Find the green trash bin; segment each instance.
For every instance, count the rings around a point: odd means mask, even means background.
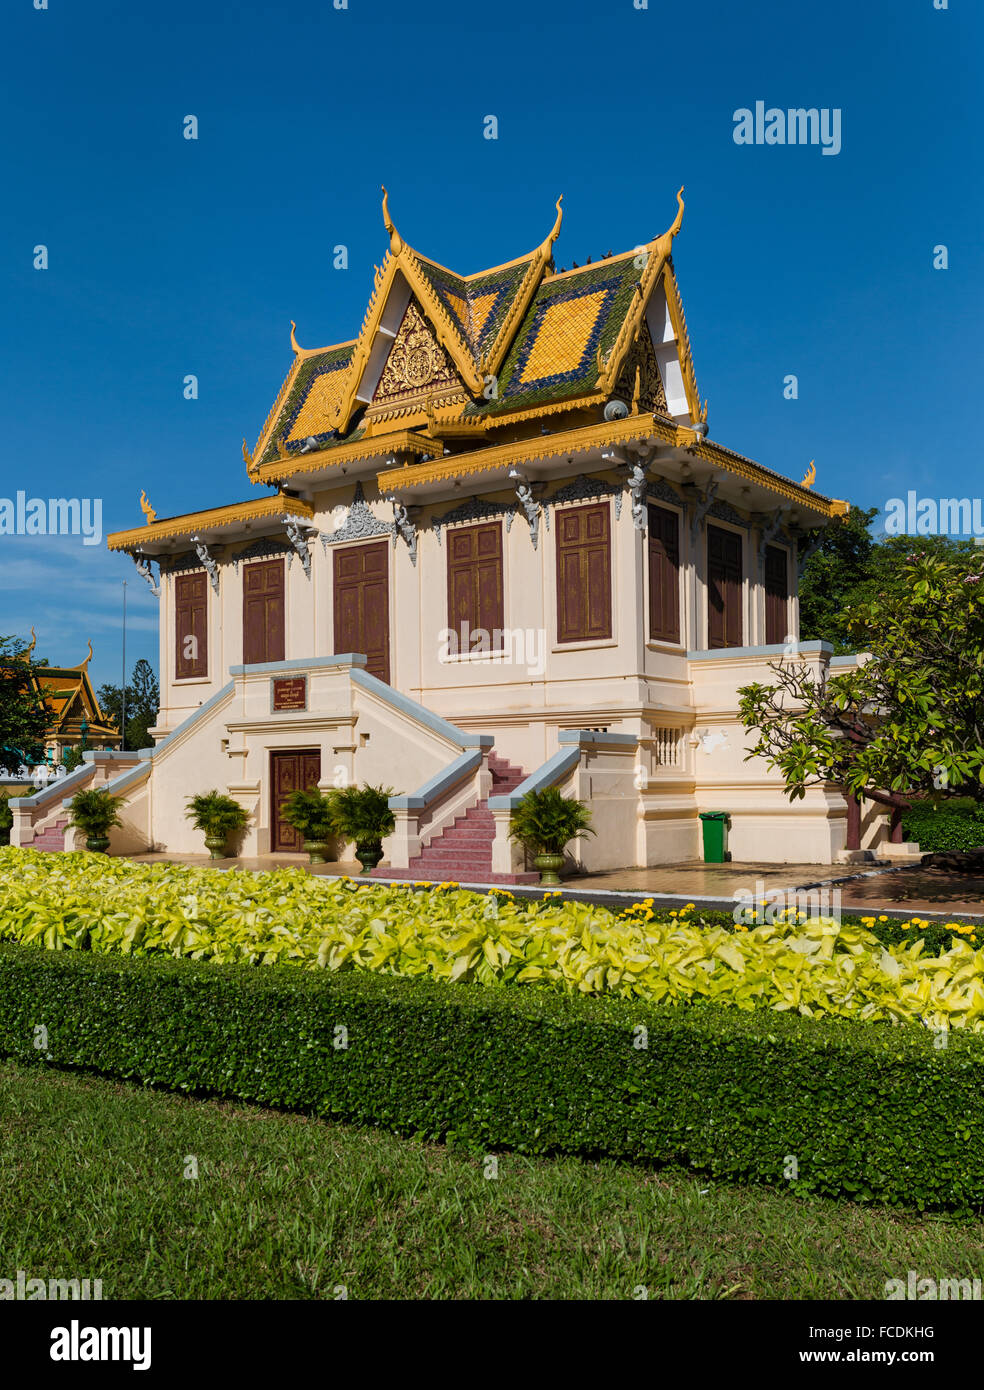
[[[719,863],[730,862],[731,856],[728,847],[728,832],[730,825],[730,814],[726,812],[706,812],[699,815],[702,825],[703,849],[703,860],[709,863]]]

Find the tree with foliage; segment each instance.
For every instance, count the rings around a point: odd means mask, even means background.
[[[148,748],[154,742],[147,731],[157,723],[160,697],[159,685],[153,669],[146,660],[140,659],[134,667],[130,682],[126,687],[126,731],[123,746],[130,749]],[[119,730],[123,713],[123,693],[121,687],[105,683],[98,689],[97,696],[101,708],[109,723]]]
[[[83,749],[79,746],[64,749],[61,760],[68,773],[70,773],[77,769],[84,761]]]
[[[783,775],[790,798],[802,798],[808,785],[839,783],[854,795],[901,810],[916,796],[962,795],[984,805],[984,555],[975,547],[955,558],[940,547],[924,547],[919,537],[919,552],[908,556],[894,580],[873,596],[847,610],[846,628],[853,650],[866,654],[858,668],[841,673],[814,675],[804,662],[786,661],[771,664],[778,683],[748,685],[739,692],[739,711],[745,727],[759,734],[749,757],[760,756]]]
[[[945,535],[873,537],[869,528],[879,509],[852,509],[842,520],[824,529],[819,546],[806,562],[799,587],[800,623],[801,640],[823,640],[832,644],[836,655],[857,651],[857,640],[848,629],[848,612],[873,602],[884,592],[895,591],[900,602],[906,602],[906,563],[914,548],[947,561],[969,563],[979,551],[972,540],[955,539]]]
[[[40,762],[45,757],[45,735],[51,719],[51,711],[38,694],[30,673],[39,663],[32,662],[27,647],[15,637],[0,637],[0,770],[15,776],[22,764]]]

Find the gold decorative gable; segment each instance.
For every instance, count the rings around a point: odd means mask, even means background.
[[[633,412],[655,412],[665,416],[668,412],[666,395],[650,333],[644,322],[636,341],[629,353],[614,390],[614,396],[632,404]]]
[[[415,297],[411,297],[402,322],[385,364],[367,416],[373,418],[401,410],[416,402],[423,404],[429,400],[438,405],[457,399],[467,400],[467,393],[448,354],[441,345]]]

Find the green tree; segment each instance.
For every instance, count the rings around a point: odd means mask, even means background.
[[[885,805],[904,809],[915,794],[938,798],[959,794],[984,804],[984,555],[976,548],[921,547],[919,552],[909,555],[878,594],[854,605],[847,613],[846,630],[853,650],[869,654],[855,671],[815,678],[803,662],[773,663],[776,685],[754,684],[741,689],[739,708],[744,727],[759,732],[750,756],[761,756],[782,773],[790,798],[803,797],[807,786],[832,782]]]
[[[76,747],[67,748],[63,751],[62,758],[62,762],[69,773],[78,768],[84,762],[83,751],[80,745]]]
[[[126,687],[126,727],[125,748],[138,749],[150,747],[153,741],[147,731],[157,723],[160,695],[158,682],[152,667],[146,660],[140,659],[134,667],[130,682]],[[119,731],[122,716],[123,694],[121,687],[105,683],[98,689],[97,696],[101,708],[108,721]]]
[[[0,770],[15,775],[22,763],[42,761],[45,751],[45,734],[51,718],[51,711],[35,690],[31,677],[31,670],[41,663],[32,662],[23,642],[12,636],[0,638]]]
[[[832,643],[838,655],[850,650],[845,614],[860,587],[870,579],[872,552],[876,544],[868,529],[878,510],[852,509],[842,521],[824,529],[819,547],[806,562],[799,586],[800,634],[802,640],[822,640]]]
[[[893,591],[899,602],[907,601],[906,563],[914,550],[952,562],[970,562],[979,551],[972,540],[960,540],[945,536],[896,536],[877,539],[870,534],[870,526],[879,509],[852,509],[843,520],[824,529],[818,549],[806,561],[799,587],[801,640],[824,640],[832,644],[836,655],[857,651],[856,639],[848,629],[848,612],[876,600],[880,596]]]

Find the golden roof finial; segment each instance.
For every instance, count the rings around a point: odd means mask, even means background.
[[[563,196],[561,194],[556,203],[556,218],[551,231],[541,246],[541,251],[546,257],[551,254],[553,244],[556,240],[559,234],[561,228],[563,216],[562,202]]]
[[[669,256],[673,241],[675,237],[681,229],[685,205],[683,197],[684,186],[681,186],[677,194],[678,208],[676,217],[670,228],[656,239],[654,243],[661,257]]]
[[[31,631],[32,641],[22,654],[23,656],[28,657],[35,649],[37,639],[34,626],[33,625]]]
[[[156,514],[149,501],[144,490],[141,493],[140,504],[141,508],[145,515],[148,525],[153,524],[156,520]]]
[[[811,460],[809,467],[801,482],[801,486],[805,488],[812,487],[816,479],[816,473],[815,460]]]
[[[678,212],[668,234],[672,240],[681,229],[685,205],[683,197],[684,185],[681,185],[677,195],[678,207]]]
[[[708,412],[708,398],[705,397],[703,408],[700,417],[701,423],[707,424]]]
[[[93,655],[93,650],[91,640],[88,640],[88,652],[87,656],[80,665],[80,670],[85,671]]]
[[[298,354],[303,350],[297,342],[295,330],[296,330],[296,325],[295,321],[291,320],[291,345],[294,352]]]
[[[394,255],[398,254],[402,247],[402,240],[393,223],[390,216],[388,202],[388,193],[384,185],[382,187],[383,199],[382,206],[384,225],[386,230],[390,237],[390,249]]]

